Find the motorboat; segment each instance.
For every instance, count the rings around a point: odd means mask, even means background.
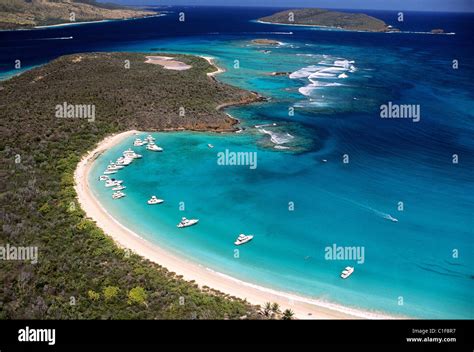
[[[188,219],[184,217],[183,216],[181,221],[177,226],[178,228],[182,228],[187,227],[194,225],[198,223],[199,219]]]
[[[112,187],[119,186],[123,181],[120,180],[110,179],[105,182],[105,187]]]
[[[135,159],[142,158],[142,155],[136,153],[131,149],[129,148],[123,152],[123,156],[126,158]]]
[[[113,193],[112,198],[115,199],[119,199],[123,197],[125,197],[125,193],[124,193],[120,191],[117,191]]]
[[[117,170],[108,170],[108,169],[103,172],[104,175],[108,175],[117,173]]]
[[[116,163],[111,162],[107,167],[107,171],[115,171],[122,170],[120,169],[124,168],[124,166],[115,164]]]
[[[106,175],[101,175],[99,178],[100,181],[105,181],[110,179],[110,177]]]
[[[213,148],[215,147],[211,144],[208,144],[208,147],[212,149]]]
[[[388,220],[389,220],[393,222],[398,222],[398,219],[395,218],[389,214],[386,214],[384,217]]]
[[[347,279],[354,271],[354,267],[347,266],[342,272],[340,276],[343,279]]]
[[[156,141],[155,140],[155,138],[153,136],[149,135],[144,139],[144,140],[148,142],[148,143]]]
[[[119,157],[116,162],[117,165],[127,166],[132,163],[134,159],[129,157]]]
[[[240,245],[248,242],[252,240],[254,236],[252,235],[248,235],[240,234],[237,238],[235,242],[233,243],[236,245]]]
[[[126,187],[126,186],[121,185],[117,185],[117,186],[111,189],[114,191],[120,191],[127,188]]]
[[[153,196],[146,202],[150,205],[159,204],[164,202],[164,200],[160,199],[159,199],[155,196]]]
[[[163,148],[162,148],[151,142],[149,143],[148,144],[146,148],[147,150],[159,152],[163,151]]]
[[[138,138],[134,141],[133,145],[137,147],[142,146],[148,142],[144,141],[143,141],[139,138]]]

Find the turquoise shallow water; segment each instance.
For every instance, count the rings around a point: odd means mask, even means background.
[[[162,133],[154,135],[166,152],[157,154],[143,151],[145,158],[118,174],[128,186],[126,199],[114,202],[96,180],[108,161],[114,159],[133,142],[132,137],[100,159],[90,178],[95,192],[116,217],[149,240],[218,271],[260,285],[364,309],[415,317],[438,318],[473,318],[473,311],[469,303],[474,286],[472,278],[472,237],[473,181],[465,166],[451,164],[451,150],[462,150],[471,162],[472,142],[466,135],[472,130],[472,122],[459,107],[460,100],[465,108],[473,105],[462,90],[449,93],[451,99],[438,101],[430,98],[436,94],[449,91],[448,87],[433,88],[439,83],[436,76],[419,83],[420,74],[406,54],[408,49],[377,48],[368,54],[356,46],[306,45],[282,34],[283,46],[267,48],[271,53],[265,54],[246,40],[231,38],[227,41],[187,39],[171,40],[137,45],[137,51],[158,47],[162,50],[211,55],[228,71],[218,79],[245,88],[255,90],[271,98],[271,102],[230,109],[230,113],[243,121],[244,133],[223,135],[200,133]],[[298,89],[309,84],[307,78],[272,77],[267,74],[275,71],[294,72],[318,63],[331,64],[336,60],[354,61],[356,69],[339,85],[321,87],[304,96]],[[424,106],[423,123],[407,121],[384,121],[374,116],[381,102],[409,100],[422,95],[431,104]],[[257,153],[258,167],[254,170],[241,166],[218,166],[216,153],[226,150]],[[334,245],[365,247],[365,263],[357,264],[352,260],[325,261],[325,247]],[[240,257],[235,259],[233,241],[240,232],[255,234],[255,240],[240,248]],[[462,130],[451,121],[445,121],[433,113],[440,109],[466,121]],[[181,216],[200,218],[198,226],[182,230],[175,228]],[[340,280],[339,273],[347,265],[355,265],[356,273],[348,280]],[[152,193],[167,201],[162,205],[151,208],[145,203]],[[426,65],[427,54],[417,52],[418,60]],[[343,154],[349,154],[350,163],[342,163]],[[185,201],[186,211],[179,211],[178,204]],[[288,107],[295,107],[295,115],[288,116]],[[401,200],[405,204],[402,212],[396,207]],[[458,258],[452,258],[453,249],[461,252]],[[436,71],[436,62],[424,71]],[[295,210],[289,212],[289,202],[294,202]],[[400,71],[411,78],[400,80]],[[387,219],[389,215],[398,219],[397,224]],[[238,57],[240,68],[233,68]],[[274,149],[278,145],[288,148],[284,150]]]
[[[21,55],[26,67],[47,61],[63,53],[104,50],[189,53],[213,56],[227,71],[217,79],[270,97],[270,102],[229,109],[229,113],[241,120],[244,131],[238,134],[180,133],[154,133],[158,143],[166,149],[163,153],[152,153],[135,147],[144,157],[116,175],[125,182],[127,198],[116,201],[97,179],[109,161],[115,159],[132,144],[133,138],[124,141],[98,159],[90,175],[92,190],[109,212],[122,223],[149,240],[178,254],[218,271],[255,284],[364,309],[422,318],[474,318],[472,303],[474,288],[473,234],[474,224],[474,117],[472,31],[472,20],[457,15],[411,14],[406,30],[427,31],[435,24],[457,35],[380,34],[321,31],[299,27],[263,25],[249,20],[271,13],[272,9],[259,9],[250,13],[237,9],[190,9],[187,25],[177,23],[172,16],[125,23],[120,22],[0,35],[7,37],[1,44],[9,48],[0,54],[1,64],[7,66]],[[379,106],[390,101],[421,106],[421,122],[379,118]],[[217,165],[217,153],[226,149],[238,152],[257,152],[257,168]],[[325,247],[334,245],[364,247],[366,260],[360,265],[352,260],[325,260]],[[255,234],[254,241],[240,247],[240,258],[234,258],[234,240],[240,232]],[[267,47],[252,46],[249,41],[256,38],[270,38],[282,41],[282,45]],[[200,218],[198,226],[180,230],[175,227],[182,216]],[[338,275],[346,265],[355,265],[355,273],[347,280],[341,280]],[[151,207],[145,201],[153,194],[166,200],[164,204]],[[452,70],[452,58],[460,58],[461,70]],[[292,77],[268,75],[275,71],[292,73]],[[55,38],[74,37],[70,40],[40,40],[42,36]],[[376,13],[390,23],[393,14]],[[459,164],[452,164],[452,154],[459,154]],[[349,156],[349,164],[342,163],[344,153]],[[179,202],[185,202],[185,211],[178,210]],[[399,219],[396,223],[386,219],[389,215]],[[288,202],[294,202],[294,212],[288,209]],[[405,205],[402,212],[397,208],[400,201]]]
[[[391,192],[377,194],[379,178],[372,178],[345,185],[346,172],[338,164],[316,162],[314,154],[293,155],[259,148],[253,135],[217,135],[201,133],[156,133],[157,142],[166,149],[163,153],[141,152],[145,157],[117,174],[117,178],[125,181],[127,197],[118,201],[111,200],[109,191],[97,179],[110,159],[114,159],[133,142],[133,138],[127,139],[101,157],[90,176],[93,191],[110,212],[121,222],[155,243],[208,266],[213,269],[253,283],[337,302],[350,303],[354,306],[417,316],[441,316],[440,308],[427,311],[428,306],[439,307],[439,294],[452,298],[444,303],[451,312],[456,306],[461,313],[468,291],[464,285],[471,283],[465,266],[450,259],[447,249],[452,244],[447,232],[456,229],[461,235],[465,226],[462,222],[465,213],[459,214],[454,223],[443,221],[434,226],[427,219],[432,216],[420,217],[421,204],[435,201],[434,197],[405,196],[405,202],[418,210],[397,214],[399,224],[386,220],[381,212],[395,213],[396,195]],[[365,246],[365,264],[356,265],[357,274],[349,280],[340,280],[338,274],[343,267],[352,261],[324,261],[324,248],[334,243],[347,246]],[[258,151],[258,167],[254,170],[241,166],[218,166],[216,152],[225,150]],[[233,242],[239,232],[256,234],[255,240],[240,248],[240,257],[235,259]],[[197,226],[185,229],[176,229],[180,216],[197,217],[201,220]],[[166,200],[162,205],[148,206],[145,201],[153,194]],[[440,279],[436,269],[446,270],[451,285]],[[433,242],[430,237],[431,231],[447,235]],[[399,296],[404,296],[405,305],[401,308],[396,304]],[[288,211],[288,201],[295,202],[295,211]],[[179,211],[180,201],[185,203],[185,211]],[[422,226],[427,229],[425,237],[418,229]],[[439,266],[439,257],[445,257],[443,264]],[[216,147],[209,149],[207,143],[211,143]]]

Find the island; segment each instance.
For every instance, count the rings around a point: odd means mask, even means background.
[[[0,117],[4,131],[1,144],[3,216],[2,223],[2,238],[6,244],[38,246],[38,260],[36,264],[8,260],[3,263],[1,318],[6,319],[265,319],[261,310],[247,302],[209,287],[200,286],[159,265],[117,245],[85,213],[76,197],[74,174],[83,157],[93,150],[97,144],[110,136],[133,130],[154,131],[170,129],[183,129],[205,131],[232,131],[236,121],[221,110],[221,106],[247,103],[261,99],[257,94],[219,82],[211,76],[218,69],[202,57],[164,53],[150,58],[151,53],[112,53],[102,52],[63,56],[0,83]],[[94,106],[95,116],[57,115],[58,106]]]
[[[280,42],[276,40],[266,39],[255,39],[251,41],[252,44],[259,45],[281,45],[281,42]]]
[[[259,22],[266,23],[293,25],[299,25],[325,27],[337,29],[356,31],[381,32],[394,32],[399,30],[388,25],[383,21],[374,17],[361,13],[352,13],[313,8],[306,8],[304,9],[292,9],[283,11],[264,17],[258,19]]]
[[[49,26],[63,24],[71,24],[84,22],[139,18],[159,15],[154,11],[148,11],[129,8],[112,4],[100,3],[93,0],[7,0],[0,2],[0,30],[26,29],[43,26]]]

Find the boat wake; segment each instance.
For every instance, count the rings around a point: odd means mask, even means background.
[[[335,197],[344,201],[352,204],[360,208],[367,210],[384,219],[394,222],[398,222],[399,220],[391,215],[392,214],[386,213],[384,212],[359,202],[353,200],[333,193],[326,190],[321,190]]]
[[[31,39],[34,40],[69,40],[74,39],[73,36],[68,36],[70,37],[63,37],[47,38],[43,38]]]

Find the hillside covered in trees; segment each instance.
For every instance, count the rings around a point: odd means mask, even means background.
[[[232,130],[235,122],[224,113],[216,109],[221,104],[244,103],[259,99],[258,95],[218,82],[205,74],[216,70],[205,59],[183,55],[172,55],[193,68],[183,71],[167,70],[160,66],[145,63],[145,55],[137,53],[93,53],[69,55],[0,83],[1,174],[0,191],[1,217],[0,246],[38,246],[38,260],[36,264],[23,261],[3,260],[0,269],[0,319],[217,319],[260,318],[257,307],[207,288],[202,289],[159,266],[117,247],[93,222],[87,219],[77,202],[74,188],[73,173],[82,156],[107,135],[132,129],[155,130],[184,128],[198,130]],[[64,102],[71,104],[93,104],[97,107],[95,120],[55,117],[55,106]],[[185,116],[179,116],[180,106],[185,108]]]
[[[99,3],[93,0],[0,0],[0,29],[15,29],[74,22],[94,21],[110,19],[121,19],[150,16],[158,14],[156,12],[131,9],[112,4]]]
[[[349,30],[361,31],[380,32],[395,31],[397,30],[389,26],[383,21],[374,17],[361,13],[352,13],[313,8],[307,8],[305,9],[292,9],[279,12],[259,19],[259,21],[271,23],[279,23],[284,24],[320,26],[334,28]]]

